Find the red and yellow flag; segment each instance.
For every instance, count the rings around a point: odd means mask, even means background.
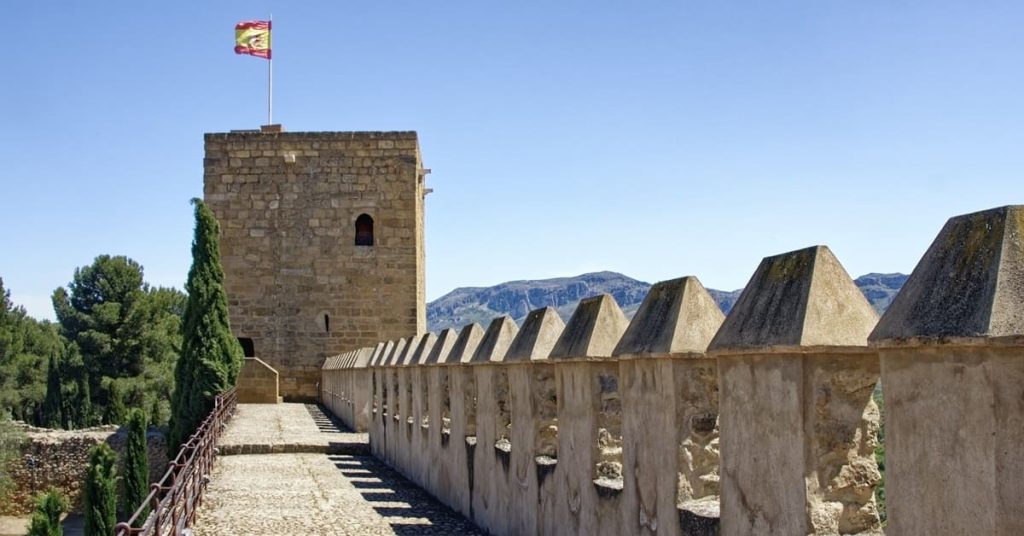
[[[271,21],[245,21],[237,24],[235,30],[236,43],[235,50],[236,54],[248,54],[267,59],[271,58]]]

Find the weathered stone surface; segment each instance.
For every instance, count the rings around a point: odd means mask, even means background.
[[[376,366],[379,362],[380,357],[385,350],[386,344],[385,342],[379,342],[375,347],[367,366]]]
[[[509,316],[501,316],[493,320],[485,333],[470,362],[476,363],[499,362],[503,360],[507,350],[518,332],[518,327]]]
[[[951,218],[942,229],[870,337],[873,342],[916,338],[931,339],[954,337],[1011,337],[1024,335],[1024,205],[1002,207]]]
[[[609,357],[625,331],[629,323],[611,295],[604,294],[582,300],[555,345],[549,357],[551,359]]]
[[[432,348],[437,340],[437,336],[432,333],[424,333],[415,340],[415,349],[409,357],[407,364],[424,364],[428,357]]]
[[[371,359],[376,350],[376,347],[366,347],[359,350],[352,363],[352,368],[364,368],[368,366]]]
[[[477,324],[473,323],[465,326],[461,329],[447,360],[448,363],[467,363],[471,361],[480,343],[484,336],[484,330]]]
[[[1024,486],[1024,449],[1024,358],[1024,206],[1008,206],[949,219],[870,338],[880,353],[886,413],[886,483],[888,530],[894,534],[1024,534]]]
[[[522,327],[511,344],[505,356],[504,362],[514,362],[544,360],[547,358],[562,332],[565,326],[555,309],[549,306],[529,312]]]
[[[390,354],[387,358],[384,364],[386,366],[398,366],[401,362],[401,357],[404,355],[408,340],[404,338],[401,338],[394,341],[394,345]]]
[[[235,414],[225,430],[218,443],[222,455],[245,454],[262,454],[278,452],[305,452],[326,453],[330,452],[365,453],[367,437],[366,433],[343,432],[332,425],[329,419],[313,406],[291,403],[273,405],[255,404],[238,404]],[[321,425],[326,431],[321,431]]]
[[[771,347],[864,346],[878,319],[877,314],[854,284],[846,271],[826,246],[816,246],[763,259],[750,281],[709,346],[709,351],[734,351]]]
[[[715,301],[695,276],[659,282],[653,286],[613,352],[614,356],[639,355],[662,355],[686,353],[704,353],[725,318]]]
[[[417,351],[418,343],[418,336],[411,336],[405,339],[405,344],[402,353],[398,355],[396,365],[399,366],[408,366],[413,364],[413,357]]]
[[[204,197],[221,224],[221,254],[233,334],[252,339],[256,354],[281,373],[281,394],[288,399],[313,399],[322,359],[346,350],[425,330],[423,218],[424,183],[416,133],[412,132],[338,132],[289,133],[231,132],[205,135]],[[355,245],[355,220],[364,213],[373,218],[373,246]]]
[[[466,520],[434,500],[408,481],[376,460],[364,455],[334,455],[311,453],[309,449],[326,445],[327,451],[336,446],[338,437],[351,436],[352,445],[366,450],[365,436],[344,433],[316,408],[292,404],[283,404],[276,406],[241,406],[245,411],[234,417],[227,433],[254,438],[258,443],[245,445],[246,456],[221,456],[217,458],[192,530],[196,535],[247,534],[256,535],[301,534],[400,535],[480,534],[479,530]],[[297,442],[280,444],[259,440],[259,431],[289,420],[287,435],[297,435]]]
[[[114,426],[103,426],[78,430],[54,430],[20,425],[26,436],[26,441],[21,447],[21,458],[8,468],[15,487],[9,500],[0,503],[0,515],[18,515],[27,514],[35,508],[34,497],[51,487],[55,487],[67,495],[70,500],[72,512],[82,512],[83,503],[82,489],[89,458],[89,451],[95,444],[107,442],[119,455],[119,470],[123,475],[123,455],[127,440],[127,429]],[[167,467],[168,453],[163,430],[149,429],[147,436],[150,476],[155,480],[162,477]]]
[[[718,536],[720,532],[719,503],[716,498],[687,501],[681,504],[678,509],[679,513],[679,522],[683,536]]]
[[[426,364],[446,364],[450,353],[455,344],[458,334],[454,329],[444,329],[439,334],[435,343],[432,347],[426,360]]]
[[[245,358],[239,374],[237,386],[237,400],[242,403],[263,403],[276,404],[279,400],[278,372],[258,358]]]
[[[872,465],[878,426],[878,411],[871,397],[879,376],[878,356],[866,347],[866,340],[878,317],[827,247],[820,246],[765,258],[710,346],[719,363],[721,445],[721,525],[723,533],[826,534],[874,532],[880,528],[872,492],[879,474],[861,470]],[[855,487],[850,484],[851,473],[863,477]]]

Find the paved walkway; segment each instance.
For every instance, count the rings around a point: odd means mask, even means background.
[[[218,458],[193,530],[195,535],[391,535],[483,534],[475,526],[372,457],[350,452],[366,452],[366,435],[343,431],[317,407],[298,404],[254,405],[241,404],[221,440],[222,453],[258,452],[250,455],[223,455]]]

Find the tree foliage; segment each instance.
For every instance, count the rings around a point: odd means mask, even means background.
[[[128,435],[124,463],[124,472],[122,510],[129,517],[138,507],[143,505],[149,492],[149,470],[146,434],[148,426],[146,413],[139,409],[133,409],[128,419]],[[141,516],[144,521],[148,507]]]
[[[79,398],[87,391],[93,408],[87,420],[64,418],[71,426],[83,426],[82,422],[119,424],[124,420],[127,408],[149,408],[169,399],[173,388],[173,368],[180,350],[180,329],[185,297],[178,290],[151,287],[144,282],[142,266],[125,256],[101,255],[90,265],[76,269],[68,287],[55,289],[53,303],[62,335],[79,350],[80,362],[71,355],[62,364],[62,391],[74,391]]]
[[[116,454],[107,443],[99,443],[91,449],[89,465],[84,486],[85,536],[108,536],[113,533],[116,522],[116,493],[117,479]]]
[[[23,307],[15,306],[10,299],[10,291],[4,288],[3,281],[0,277],[0,410],[6,410],[14,419],[39,424],[42,418],[42,407],[46,392],[46,380],[50,358],[62,352],[62,345],[56,326],[49,321],[38,321],[28,316]]]
[[[37,498],[37,507],[32,516],[27,536],[63,536],[63,529],[60,523],[60,517],[69,507],[67,499],[59,490],[52,488]]]
[[[196,224],[192,250],[193,261],[186,284],[188,298],[183,321],[182,353],[175,370],[175,383],[177,387],[172,402],[171,430],[169,442],[173,452],[193,432],[212,409],[214,396],[234,385],[243,359],[242,349],[230,329],[226,294],[223,287],[224,276],[220,261],[219,246],[219,225],[211,210],[200,199],[194,199]]]
[[[14,483],[10,477],[9,466],[20,458],[22,445],[25,440],[25,434],[12,421],[9,414],[0,409],[0,501],[4,501],[9,493],[13,491]]]

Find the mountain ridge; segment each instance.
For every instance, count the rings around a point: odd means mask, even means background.
[[[427,304],[428,330],[434,332],[447,328],[457,329],[474,321],[484,326],[495,317],[506,314],[520,324],[531,310],[547,306],[554,307],[566,322],[581,299],[603,293],[611,294],[628,317],[632,318],[652,284],[616,272],[600,271],[573,276],[531,280],[513,280],[487,287],[459,287]],[[854,282],[879,314],[883,313],[909,276],[899,273],[869,273],[856,278]],[[743,289],[729,291],[707,288],[724,313],[728,313]]]

